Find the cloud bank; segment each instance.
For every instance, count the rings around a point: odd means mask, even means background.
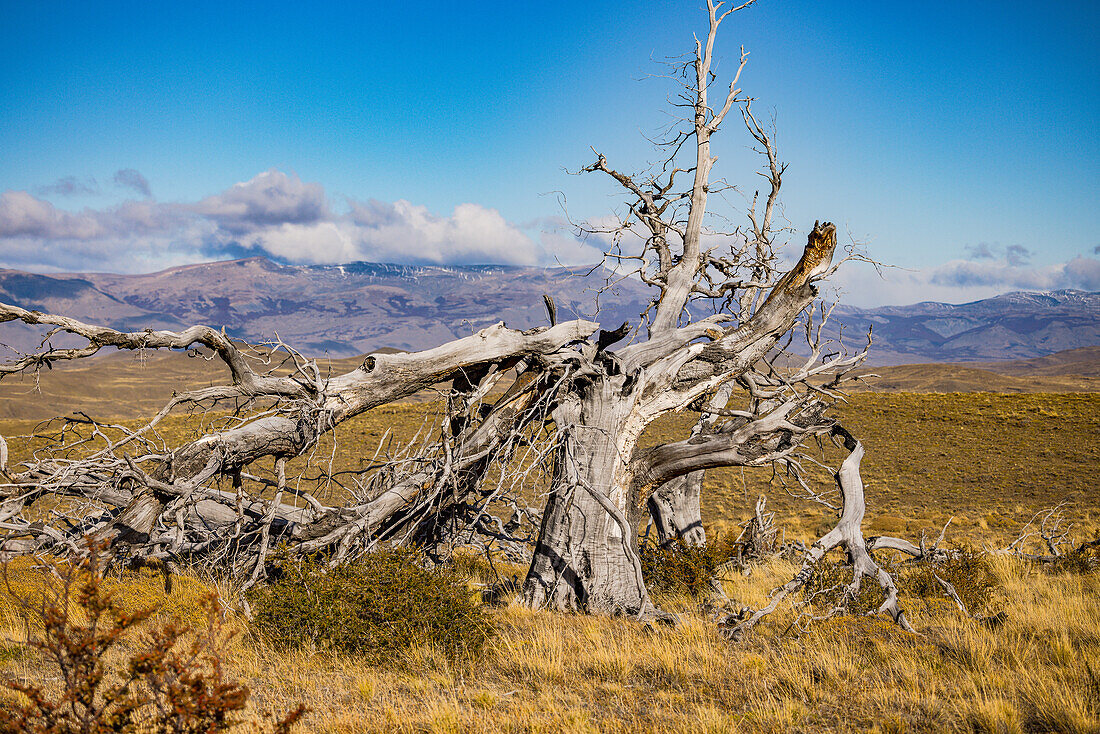
[[[876,274],[869,266],[852,263],[845,265],[831,280],[840,292],[842,301],[851,305],[866,306],[892,304],[901,305],[923,301],[966,302],[989,297],[1011,291],[1047,291],[1069,289],[1100,291],[1100,258],[1080,254],[1064,262],[1038,266],[1031,264],[1033,253],[1022,245],[1011,245],[1005,248],[984,244],[965,247],[967,258],[952,260],[935,267],[917,270],[885,268]]]
[[[507,221],[498,211],[475,203],[461,203],[448,215],[439,215],[409,201],[348,200],[339,212],[333,208],[322,185],[273,169],[196,202],[157,202],[147,179],[135,169],[122,169],[113,176],[112,183],[144,197],[104,209],[66,210],[26,191],[5,191],[0,197],[0,266],[48,272],[91,270],[122,272],[144,272],[191,262],[260,255],[291,264],[336,264],[360,260],[422,264],[552,264],[564,254],[569,263],[594,262],[600,254],[593,248],[557,234],[533,232]],[[99,192],[95,182],[69,177],[36,191],[40,195],[66,196]]]
[[[46,272],[68,271],[149,272],[177,265],[260,255],[288,264],[338,264],[357,261],[439,264],[575,265],[596,263],[611,240],[597,236],[578,241],[564,219],[548,218],[520,224],[508,221],[498,211],[475,203],[462,203],[447,215],[407,201],[347,200],[334,207],[322,185],[273,169],[194,202],[158,202],[147,179],[135,169],[121,169],[112,177],[112,184],[142,197],[105,208],[62,209],[43,196],[70,197],[100,194],[96,180],[67,177],[31,192],[10,190],[0,194],[0,267]],[[966,256],[924,270],[884,269],[881,277],[868,267],[849,262],[831,279],[845,303],[860,306],[909,303],[926,300],[964,302],[1015,290],[1100,289],[1100,245],[1063,263],[1033,265],[1035,255],[1026,246],[982,243],[964,248]]]

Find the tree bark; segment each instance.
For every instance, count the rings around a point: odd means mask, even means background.
[[[624,545],[613,517],[597,502],[586,496],[588,490],[599,492],[617,507],[635,532],[656,487],[707,468],[734,465],[760,465],[798,448],[800,423],[818,418],[816,411],[794,416],[806,406],[802,400],[789,400],[758,420],[734,422],[722,433],[702,433],[686,440],[635,452],[635,447],[644,428],[661,415],[703,397],[708,387],[719,392],[764,356],[816,295],[810,279],[831,258],[836,242],[833,225],[816,226],[799,263],[775,287],[757,313],[746,323],[728,330],[712,344],[684,348],[674,334],[694,335],[692,329],[679,329],[622,350],[618,355],[596,350],[582,350],[572,382],[565,388],[553,415],[560,439],[551,492],[522,598],[529,606],[619,613],[639,611],[643,596],[633,578],[630,549],[636,548],[636,538]]]
[[[650,516],[658,533],[659,542],[663,545],[679,540],[690,546],[701,547],[707,543],[707,535],[702,522],[700,498],[706,471],[696,471],[674,479],[658,487],[648,501]],[[727,412],[726,407],[732,393],[732,384],[728,383],[717,390],[708,402],[706,410],[701,414],[692,431],[692,438],[712,433],[721,415]]]
[[[638,514],[626,506],[627,492],[622,483],[625,468],[624,453],[628,457],[638,436],[628,429],[633,401],[623,395],[626,377],[619,375],[590,382],[581,392],[566,395],[552,414],[561,438],[556,452],[552,484],[532,562],[524,585],[523,598],[528,607],[579,610],[611,614],[633,614],[643,610],[645,587],[640,588],[631,555],[636,545],[636,537],[624,538],[617,520],[592,494],[598,493],[609,500],[626,519],[633,536],[636,532]]]
[[[648,508],[658,534],[659,541],[663,546],[681,539],[688,546],[700,547],[706,545],[707,539],[701,516],[700,498],[705,472],[696,471],[674,479],[660,486],[648,499]]]

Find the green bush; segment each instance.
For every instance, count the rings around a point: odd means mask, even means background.
[[[683,593],[697,598],[708,595],[713,590],[713,582],[718,576],[723,565],[740,560],[740,549],[737,545],[723,542],[721,537],[712,542],[702,546],[690,546],[680,539],[662,546],[654,543],[643,543],[640,549],[640,558],[646,583],[652,590],[669,593]]]
[[[946,598],[944,586],[937,580],[937,576],[952,585],[969,613],[973,615],[984,615],[991,606],[1000,583],[989,564],[986,554],[964,547],[957,553],[944,560],[933,562],[920,562],[906,567],[899,584],[904,592],[925,600],[941,600]]]
[[[326,568],[315,559],[280,560],[273,580],[248,592],[254,610],[253,628],[281,650],[309,646],[387,657],[416,645],[435,645],[452,658],[479,652],[492,630],[482,607],[475,602],[462,577],[447,569],[426,570],[415,564],[412,553],[383,549],[353,563]]]
[[[809,603],[813,614],[821,614],[829,612],[838,606],[843,607],[849,614],[856,615],[868,614],[877,610],[886,598],[883,590],[877,579],[870,577],[862,578],[858,594],[851,598],[847,598],[847,586],[853,581],[853,566],[841,560],[831,561],[821,560],[814,569],[813,574],[802,589],[802,600]]]

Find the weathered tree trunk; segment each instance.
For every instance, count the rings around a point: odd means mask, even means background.
[[[456,473],[483,473],[499,448],[508,445],[528,416],[524,414],[533,397],[528,389],[547,361],[572,352],[570,345],[587,338],[599,327],[593,322],[573,321],[520,332],[498,324],[465,338],[417,354],[369,355],[356,371],[322,379],[315,364],[299,356],[292,378],[256,372],[224,334],[204,326],[182,331],[128,333],[0,303],[0,320],[53,326],[88,339],[88,346],[80,349],[52,348],[0,367],[0,376],[63,360],[87,358],[106,346],[125,349],[210,347],[229,366],[234,383],[176,395],[152,421],[135,433],[117,426],[126,435],[110,447],[76,463],[43,458],[27,462],[23,472],[11,472],[0,455],[0,472],[5,478],[0,495],[16,515],[40,496],[53,494],[89,500],[89,510],[70,521],[67,530],[39,529],[25,518],[7,534],[30,550],[61,544],[73,547],[85,533],[93,532],[115,548],[146,557],[195,557],[212,552],[236,554],[239,550],[289,540],[304,553],[326,551],[339,561],[351,547],[367,547],[391,517],[400,524],[422,497],[434,498],[453,487]],[[462,375],[510,368],[527,357],[544,365],[513,385],[515,390],[492,406],[488,415],[451,437],[444,455],[422,463],[369,501],[342,507],[325,507],[311,497],[305,508],[221,490],[212,484],[220,477],[239,477],[242,470],[266,456],[281,461],[305,453],[325,433],[356,414]],[[255,418],[184,444],[166,453],[134,451],[143,445],[136,441],[179,405],[203,406],[204,410],[238,400],[276,400],[280,411],[258,410]]]
[[[704,546],[707,541],[707,535],[702,523],[700,498],[705,472],[697,471],[674,479],[659,487],[648,499],[648,509],[658,534],[658,540],[662,546],[680,540],[690,546]]]
[[[580,609],[611,614],[636,613],[642,609],[645,596],[634,567],[638,513],[627,506],[628,493],[622,484],[626,462],[623,457],[631,454],[638,434],[629,427],[633,402],[624,392],[628,379],[621,375],[595,380],[576,394],[566,395],[552,414],[559,433],[550,497],[544,513],[540,535],[524,588],[524,602],[531,607],[565,610]],[[618,520],[592,494],[597,493],[609,500],[629,525],[631,536],[624,538]]]
[[[707,543],[707,536],[702,521],[700,498],[706,471],[696,471],[674,479],[658,487],[648,501],[648,507],[651,519],[657,529],[659,541],[663,545],[679,540],[690,546],[700,547]],[[732,393],[732,385],[728,383],[715,391],[692,431],[692,437],[712,434],[721,415],[726,412],[726,406]]]
[[[679,329],[612,353],[582,350],[573,380],[564,390],[553,416],[560,439],[552,493],[524,591],[524,602],[531,606],[616,612],[637,610],[644,595],[636,580],[630,591],[631,554],[636,552],[636,536],[624,542],[614,528],[615,520],[599,502],[589,503],[581,494],[595,491],[612,502],[634,533],[655,488],[688,474],[728,465],[759,465],[797,449],[800,439],[794,437],[820,418],[820,408],[811,409],[805,396],[785,402],[755,420],[740,416],[721,433],[699,432],[690,439],[635,452],[637,441],[645,427],[662,414],[702,398],[708,385],[717,393],[765,356],[817,293],[810,283],[812,273],[827,265],[835,247],[835,228],[829,223],[815,226],[799,264],[780,280],[752,319],[727,331],[714,343],[683,355],[678,335],[691,342],[692,329]]]
[[[914,632],[899,603],[898,590],[891,575],[877,563],[870,553],[876,546],[867,542],[862,533],[862,523],[866,508],[863,481],[860,474],[860,466],[864,452],[863,446],[843,427],[835,424],[831,433],[842,439],[849,455],[843,462],[835,477],[842,496],[842,507],[836,526],[812,544],[804,555],[802,567],[791,580],[774,592],[768,604],[730,625],[725,632],[732,639],[739,639],[763,618],[773,612],[786,597],[802,589],[811,578],[817,563],[834,548],[842,547],[847,551],[852,567],[852,580],[844,590],[846,600],[857,598],[863,577],[875,579],[885,593],[885,598],[877,612],[887,612],[903,629]],[[916,548],[914,555],[923,555]]]

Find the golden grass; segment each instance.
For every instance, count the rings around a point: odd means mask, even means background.
[[[1002,542],[1036,512],[1067,500],[1081,530],[1091,534],[1100,529],[1100,393],[1046,393],[1024,394],[968,393],[864,393],[855,394],[838,411],[841,420],[867,447],[863,467],[868,503],[867,527],[871,532],[916,536],[922,531],[937,531],[952,516],[953,526],[973,543]],[[708,471],[703,496],[703,521],[719,530],[732,531],[750,515],[756,496],[765,493],[780,525],[800,537],[815,536],[827,529],[830,519],[819,507],[788,495],[767,469],[725,469]],[[369,463],[379,442],[388,434],[395,446],[422,430],[437,404],[420,402],[385,405],[341,425],[308,454],[287,466],[291,475],[303,470],[312,477],[331,466],[334,471],[358,470]],[[679,439],[686,435],[697,415],[688,412],[664,416],[646,431],[641,445]],[[37,442],[11,438],[35,430],[35,421],[0,420],[0,433],[9,439],[13,461],[23,459]],[[168,417],[158,430],[169,446],[197,436],[195,419]],[[334,484],[315,493],[323,501],[340,502],[344,492]],[[820,489],[831,486],[832,479],[821,473],[815,479]],[[825,452],[836,463],[840,454]]]
[[[314,708],[304,727],[311,732],[435,731],[442,732],[689,731],[1100,732],[1100,575],[1045,575],[1010,558],[995,558],[992,566],[1002,586],[992,609],[1006,611],[1006,624],[992,629],[965,618],[946,600],[902,599],[920,637],[908,635],[881,618],[844,618],[817,625],[801,636],[784,635],[792,615],[781,613],[739,645],[720,639],[713,623],[688,599],[657,599],[682,617],[679,628],[651,630],[630,621],[536,612],[509,605],[491,612],[500,630],[478,660],[452,663],[430,648],[417,649],[385,665],[325,652],[274,653],[264,641],[243,633],[228,652],[229,671],[252,687],[251,721],[301,701]],[[956,515],[950,541],[1003,546],[1035,511],[1069,498],[1080,536],[1100,526],[1100,395],[890,394],[860,393],[842,411],[842,418],[865,443],[869,530],[914,536]],[[757,493],[765,490],[788,537],[809,538],[832,521],[827,513],[789,497],[767,482],[767,472],[709,472],[703,517],[714,526],[730,530],[748,514]],[[388,428],[405,437],[422,425],[423,404],[388,406],[340,427],[334,469],[352,468]],[[149,570],[115,582],[132,604],[161,603],[166,615],[194,613],[205,586],[200,580],[177,577],[173,594],[164,594],[163,578]],[[778,560],[752,574],[727,580],[727,591],[737,604],[755,606],[792,573],[792,565]],[[0,665],[15,675],[42,676],[41,665],[7,647],[0,649]],[[651,429],[647,442],[683,436],[692,416],[672,415]],[[172,419],[163,432],[173,441],[191,429],[185,421]],[[0,618],[10,638],[22,633],[8,614],[0,592]],[[3,421],[0,430],[7,436],[29,430],[29,424]],[[34,584],[33,572],[16,564],[17,584]],[[315,454],[328,460],[332,446],[326,442]],[[13,442],[13,458],[29,449]]]
[[[1100,729],[1100,712],[1086,684],[1085,662],[1095,670],[1100,664],[1096,577],[1028,577],[1025,567],[1002,561],[996,568],[1007,589],[1002,603],[1010,621],[1002,628],[990,630],[946,608],[937,613],[915,612],[914,621],[924,636],[909,636],[883,619],[845,618],[831,621],[798,638],[777,636],[787,620],[778,619],[740,646],[719,639],[711,622],[696,612],[684,612],[678,629],[654,631],[626,621],[535,612],[511,606],[496,613],[501,631],[481,660],[456,667],[439,660],[428,651],[416,651],[390,668],[358,667],[353,660],[305,656],[271,661],[255,671],[257,688],[272,679],[290,682],[273,688],[277,695],[324,701],[325,721],[312,720],[314,731],[793,731],[998,731],[1031,730],[1092,731]],[[791,569],[781,562],[748,579],[730,583],[729,592],[747,603],[756,602]]]
[[[837,410],[841,421],[864,443],[867,453],[862,466],[868,504],[867,527],[871,532],[917,537],[921,531],[936,532],[952,516],[954,532],[974,544],[1003,542],[1036,512],[1065,500],[1071,503],[1080,531],[1095,535],[1100,526],[1100,394],[890,393],[858,393]],[[832,521],[815,506],[791,497],[772,479],[770,470],[727,470],[708,471],[703,494],[703,521],[731,530],[750,515],[755,497],[764,493],[781,526],[800,535],[820,535]],[[690,414],[672,414],[654,424],[642,442],[668,441],[685,435],[693,418]],[[830,486],[831,478],[820,474],[816,479],[819,488]],[[836,466],[841,455],[827,452]]]
[[[384,665],[326,652],[274,653],[262,640],[242,635],[227,652],[229,673],[247,683],[253,692],[247,719],[252,727],[273,710],[284,711],[300,700],[313,708],[303,728],[311,732],[560,732],[590,731],[713,732],[860,731],[901,732],[972,731],[983,732],[1100,731],[1100,692],[1086,671],[1100,671],[1100,575],[1044,575],[1013,559],[999,558],[992,563],[1002,586],[996,606],[1007,613],[1007,622],[995,630],[963,617],[950,605],[907,604],[920,636],[908,635],[883,618],[845,617],[819,624],[799,636],[781,634],[790,620],[789,612],[780,614],[738,645],[720,639],[712,622],[684,599],[664,599],[666,606],[680,608],[681,625],[673,629],[650,629],[631,621],[533,611],[511,604],[492,612],[499,631],[478,660],[451,662],[431,648],[417,648]],[[740,603],[757,604],[793,567],[779,560],[750,575],[727,581],[727,592]],[[176,608],[194,603],[197,580],[182,584],[166,599],[155,578],[130,577],[131,594],[149,601],[179,599]],[[0,656],[10,674],[34,676],[44,671],[32,658]]]
[[[216,587],[213,580],[201,580],[192,575],[172,575],[168,584],[162,572],[151,567],[106,577],[104,585],[118,603],[119,609],[126,614],[156,606],[159,619],[173,618],[194,626],[204,625],[207,617],[203,602]],[[20,557],[3,564],[0,574],[0,624],[15,627],[20,625],[23,614],[21,602],[39,606],[43,597],[48,601],[53,599],[50,589],[61,589],[55,579],[51,579],[47,567],[32,557]],[[79,621],[79,609],[73,611]]]

